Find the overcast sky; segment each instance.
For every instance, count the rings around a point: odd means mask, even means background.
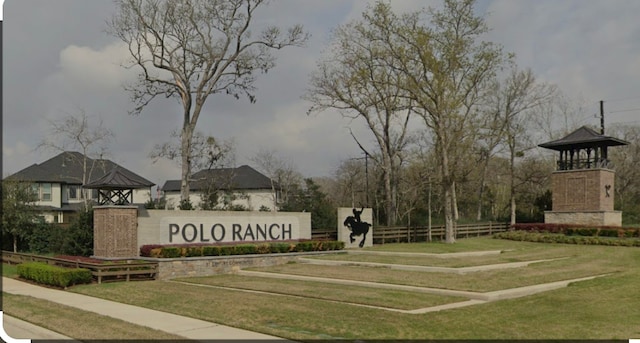
[[[178,102],[156,101],[138,116],[127,115],[132,105],[121,84],[136,75],[118,66],[128,54],[119,40],[104,33],[105,22],[115,10],[112,0],[6,0],[3,9],[3,176],[52,157],[55,153],[35,150],[36,145],[48,131],[48,122],[83,109],[93,121],[100,118],[117,136],[110,146],[110,159],[160,185],[166,180],[180,178],[179,166],[169,161],[152,162],[148,155],[154,145],[167,141],[171,132],[179,128],[181,117]],[[502,45],[506,51],[515,53],[518,66],[532,68],[539,81],[555,84],[567,95],[583,102],[584,112],[580,124],[599,125],[599,100],[605,100],[607,123],[640,124],[640,0],[479,0],[476,11],[486,15],[491,32],[489,39]],[[274,0],[260,14],[261,19],[281,25],[303,24],[312,35],[306,48],[290,48],[277,52],[277,66],[259,79],[256,104],[223,96],[212,96],[208,100],[198,123],[198,129],[217,138],[235,141],[237,165],[252,164],[247,160],[261,149],[275,150],[280,158],[291,161],[305,177],[330,176],[341,160],[363,156],[346,128],[351,127],[362,142],[373,149],[372,138],[359,121],[351,121],[330,110],[309,117],[306,113],[310,104],[301,99],[317,60],[326,46],[330,29],[360,16],[369,0]],[[416,10],[428,5],[437,6],[441,1],[415,0],[394,0],[390,2],[397,11]]]

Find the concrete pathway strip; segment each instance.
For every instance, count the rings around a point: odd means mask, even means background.
[[[485,256],[492,255],[498,255],[505,251],[499,250],[477,251],[464,252],[450,253],[426,253],[404,252],[377,251],[367,250],[361,250],[349,249],[345,251],[349,254],[370,254],[377,255],[400,256],[420,256],[429,257],[444,258],[467,257]]]
[[[281,338],[223,325],[155,310],[116,302],[70,292],[37,286],[11,278],[3,277],[2,282],[2,291],[13,294],[29,296],[54,302],[126,321],[131,323],[174,334],[190,339],[201,340],[231,339],[248,340],[267,339],[276,340]]]
[[[370,262],[334,260],[329,260],[306,258],[300,258],[298,261],[303,263],[319,265],[352,266],[382,267],[397,270],[446,273],[463,274],[474,272],[494,270],[516,268],[525,267],[531,264],[559,260],[563,258],[536,260],[531,261],[515,262],[465,267],[444,267],[394,264]]]
[[[241,270],[236,274],[240,275],[287,279],[320,282],[378,288],[420,292],[441,295],[465,297],[472,300],[456,303],[447,304],[426,308],[407,311],[394,309],[393,310],[398,312],[413,313],[423,313],[468,306],[481,303],[522,297],[548,291],[566,287],[572,283],[594,279],[598,277],[606,276],[611,274],[604,274],[541,284],[488,292],[476,292],[455,290],[434,288],[403,285],[340,279],[306,276]]]

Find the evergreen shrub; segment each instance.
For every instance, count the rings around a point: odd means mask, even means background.
[[[77,284],[88,283],[92,282],[92,275],[90,270],[82,268],[65,268],[57,266],[49,265],[45,263],[37,262],[29,262],[27,263],[19,264],[17,267],[17,272],[20,277],[42,284],[65,288],[66,287]]]

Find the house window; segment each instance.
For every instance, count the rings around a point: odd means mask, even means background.
[[[82,192],[79,192],[78,186],[72,185],[70,185],[66,188],[68,189],[68,198],[71,199],[80,199],[80,193]]]
[[[51,201],[52,199],[52,184],[50,183],[34,183],[31,187],[32,192],[36,196],[39,201]]]
[[[51,189],[52,187],[50,183],[42,183],[40,189],[41,193],[39,194],[41,195],[40,199],[43,201],[51,201],[52,199],[52,191]]]
[[[37,197],[38,200],[40,200],[39,184],[35,183],[34,183],[32,184],[31,185],[31,191],[34,196]]]

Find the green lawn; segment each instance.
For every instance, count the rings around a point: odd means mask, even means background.
[[[133,324],[114,318],[62,305],[52,302],[31,297],[2,293],[3,301],[3,310],[6,314],[49,329],[75,339],[90,340],[100,339],[119,340],[133,339],[138,340],[177,340],[183,337]]]
[[[16,277],[18,276],[17,269],[17,265],[12,265],[4,263],[2,263],[2,276],[7,277]]]
[[[568,259],[535,264],[525,268],[457,275],[394,271],[381,268],[349,267],[328,267],[294,264],[259,269],[269,271],[355,279],[373,279],[384,282],[485,291],[607,273],[612,275],[574,284],[569,287],[526,297],[482,304],[451,310],[421,314],[407,314],[353,305],[360,303],[386,306],[395,296],[398,308],[419,307],[453,300],[429,297],[409,292],[388,293],[356,287],[257,278],[253,280],[243,277],[225,275],[206,278],[191,278],[188,282],[237,288],[237,290],[207,287],[162,281],[118,283],[76,286],[72,291],[234,326],[295,340],[308,340],[334,338],[357,339],[624,339],[640,336],[640,326],[634,318],[640,318],[640,298],[638,291],[640,280],[640,248],[562,245],[519,242],[484,238],[460,239],[454,246],[441,243],[392,244],[370,248],[375,250],[441,253],[467,251],[502,250],[506,259],[544,259],[564,256]],[[274,292],[280,294],[250,293],[247,289]]]

